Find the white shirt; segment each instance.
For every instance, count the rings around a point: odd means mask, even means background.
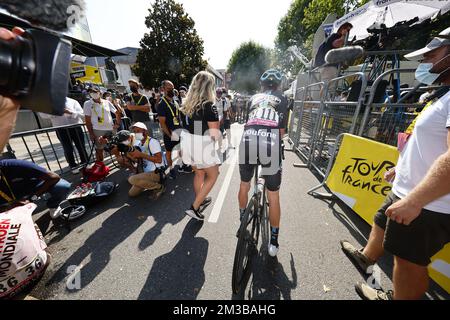
[[[223,99],[221,98],[216,101],[215,105],[217,109],[219,117],[219,121],[223,121],[222,120],[224,116],[224,111],[227,111],[227,104],[225,100]],[[225,101],[225,104],[224,102]]]
[[[84,121],[84,113],[79,102],[73,99],[67,97],[66,100],[65,109],[71,112],[73,114],[68,114],[66,113],[62,116],[58,116],[41,113],[40,112],[40,116],[44,119],[50,119],[52,123],[53,127],[58,127],[72,125],[82,124]]]
[[[418,119],[412,135],[407,143],[403,152],[400,156],[396,171],[397,172],[393,187],[394,194],[401,198],[405,197],[424,179],[434,162],[442,155],[448,151],[447,139],[450,126],[450,92],[432,105],[421,114]],[[450,193],[426,206],[425,209],[440,213],[450,214]]]
[[[144,144],[140,141],[136,142],[135,146],[140,148],[142,151],[140,152],[147,154],[151,156],[154,156],[159,153],[162,153],[161,145],[160,144],[157,140],[153,138],[151,139],[148,137]],[[154,162],[144,159],[143,160],[143,167],[145,173],[154,172],[157,168],[161,168],[164,164],[162,163],[155,164]]]
[[[101,103],[95,103],[92,99],[85,102],[84,107],[84,112],[85,116],[90,116],[93,127],[94,130],[111,131],[113,130],[113,119],[111,113],[112,112],[116,114],[117,110],[112,103],[106,100],[101,99]],[[103,119],[103,121],[98,121],[101,120]]]

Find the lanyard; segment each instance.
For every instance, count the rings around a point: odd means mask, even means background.
[[[12,198],[2,191],[0,189],[0,196],[9,203],[15,202],[16,198],[7,180],[1,171],[0,172],[2,179],[5,183],[8,188],[10,193],[12,197]]]
[[[434,104],[434,101],[430,101],[417,116],[408,128],[405,133],[410,134],[414,133],[413,132],[419,117],[421,117],[419,116],[425,112],[430,106]]]
[[[176,118],[174,117],[178,117],[179,114],[177,113],[179,112],[178,108],[175,107],[176,111],[176,116],[175,113],[174,114],[173,110],[170,104],[166,99],[164,96],[163,99],[166,103],[171,112],[173,117]]]
[[[179,125],[178,116],[179,116],[179,112],[178,107],[177,109],[175,105],[176,113],[176,114],[174,113],[172,108],[170,104],[166,99],[165,97],[161,98],[165,101],[172,114],[173,120],[173,122],[175,126]]]
[[[94,112],[97,116],[98,118],[98,122],[99,124],[103,124],[104,122],[104,116],[105,108],[103,107],[103,103],[101,100],[100,106],[102,110],[102,116],[100,117],[96,109],[94,104],[96,104],[96,103],[94,100],[93,103],[94,103],[92,107]]]
[[[139,105],[141,102],[144,96],[142,95],[141,95],[139,100],[136,104],[135,98],[134,100],[134,96],[135,95],[131,94],[131,97],[133,101],[135,104],[135,105],[139,106]]]

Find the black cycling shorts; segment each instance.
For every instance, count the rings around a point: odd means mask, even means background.
[[[278,191],[280,188],[282,180],[282,152],[280,134],[279,129],[261,128],[245,128],[239,151],[240,174],[242,182],[250,182],[254,175],[256,167],[260,165],[262,168],[261,175],[265,180],[267,189],[273,192]]]

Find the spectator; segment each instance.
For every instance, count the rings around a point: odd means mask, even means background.
[[[151,112],[151,108],[150,103],[147,97],[139,93],[140,84],[134,79],[129,80],[130,89],[132,93],[127,97],[127,105],[126,109],[130,110],[132,123],[141,122],[145,123],[148,128],[151,124],[150,121],[150,117],[149,113]]]
[[[180,105],[182,105],[184,101],[185,97],[186,99],[187,91],[188,91],[186,87],[182,86],[179,89],[179,93]]]
[[[228,143],[227,148],[230,149],[234,149],[236,148],[232,145],[231,124],[232,114],[233,114],[231,102],[231,96],[227,95],[227,91],[224,87],[223,90],[223,94],[222,98],[225,102],[224,111],[224,129],[226,133]]]
[[[170,169],[169,178],[174,180],[176,177],[176,173],[173,167],[172,153],[175,147],[180,144],[179,137],[174,132],[181,129],[179,105],[174,99],[175,96],[173,83],[166,79],[162,84],[164,96],[161,97],[161,100],[157,108],[158,110],[158,117],[161,129],[163,132],[163,136],[167,157],[168,165]],[[184,165],[179,169],[183,170]]]
[[[421,113],[417,120],[413,133],[402,152],[396,169],[385,174],[388,181],[394,180],[392,192],[387,198],[385,203],[375,217],[375,222],[368,243],[365,248],[358,250],[346,240],[341,242],[343,249],[349,256],[365,272],[382,256],[385,250],[394,255],[394,292],[385,292],[374,289],[365,284],[358,283],[355,288],[364,299],[375,300],[398,300],[421,299],[427,290],[429,285],[428,268],[432,257],[444,247],[450,240],[450,91]],[[404,56],[411,60],[422,60],[415,74],[417,80],[428,85],[436,83],[450,84],[450,40],[437,36],[423,49]],[[449,37],[450,27],[440,34]]]
[[[222,134],[220,139],[218,139],[219,151],[221,154],[222,152],[223,136],[225,130],[224,125],[224,111],[227,107],[227,103],[223,93],[223,88],[217,88],[216,91],[216,101],[215,106],[217,110],[219,118],[220,126],[220,130]]]
[[[198,220],[204,220],[204,216],[202,213],[213,200],[207,196],[216,183],[219,174],[218,165],[220,162],[215,150],[215,141],[220,137],[219,126],[219,116],[215,104],[215,97],[214,92],[215,78],[209,73],[204,71],[197,74],[193,80],[188,94],[182,109],[183,114],[186,116],[181,118],[188,123],[185,123],[186,130],[181,135],[181,146],[183,161],[188,164],[192,165],[195,172],[194,187],[196,198],[190,209],[186,210],[186,215]]]
[[[94,86],[90,88],[90,100],[85,102],[83,110],[84,109],[86,124],[91,140],[95,143],[96,153],[96,161],[103,162],[104,156],[103,152],[105,145],[99,141],[99,138],[104,136],[111,135],[120,127],[121,119],[122,115],[109,101],[101,99],[100,91],[99,88]],[[114,122],[111,113],[112,112],[116,114],[116,119]]]
[[[85,148],[85,140],[83,131],[81,127],[71,127],[73,128],[61,129],[56,129],[57,136],[63,146],[65,157],[71,169],[73,174],[78,174],[80,170],[75,160],[74,150],[73,146],[74,144],[80,157],[81,165],[86,164],[88,160]],[[84,123],[84,113],[78,101],[67,97],[63,116],[55,116],[39,113],[42,118],[51,120],[53,127],[58,127],[82,124]]]
[[[136,197],[146,190],[154,192],[152,197],[155,201],[164,193],[165,189],[162,183],[162,176],[164,169],[163,156],[160,144],[158,140],[151,137],[145,124],[138,122],[133,125],[132,128],[134,135],[134,139],[130,134],[129,142],[134,144],[138,149],[135,151],[127,154],[127,156],[133,160],[140,161],[141,168],[139,168],[140,173],[131,176],[128,181],[133,186],[129,191],[129,197]]]
[[[60,178],[57,174],[48,171],[31,162],[13,159],[0,160],[0,172],[1,176],[0,185],[0,206],[9,206],[17,202],[25,200],[29,200],[34,196],[41,196],[47,192],[51,197],[47,201],[47,207],[49,208],[52,219],[60,203],[65,200],[71,188],[71,184],[65,180]]]
[[[325,61],[325,56],[330,50],[340,48],[344,46],[348,34],[353,27],[350,23],[346,22],[339,28],[337,32],[330,35],[322,44],[319,48],[315,58],[314,68],[320,68],[321,81],[327,82],[333,79],[338,77],[338,65],[327,65]]]

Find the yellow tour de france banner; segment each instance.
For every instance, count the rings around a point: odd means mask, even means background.
[[[384,176],[387,171],[396,166],[399,154],[396,148],[388,145],[352,135],[346,134],[343,138],[335,163],[326,183],[330,190],[367,222],[372,225],[374,216],[384,202],[386,197],[391,191],[392,185],[384,180]],[[432,263],[429,268],[430,276],[443,288],[450,293],[450,245],[448,245],[432,259]]]
[[[71,75],[74,79],[79,80],[82,82],[86,82],[99,85],[102,85],[102,81],[100,72],[98,68],[92,66],[84,65],[78,63],[72,62],[71,65]]]

